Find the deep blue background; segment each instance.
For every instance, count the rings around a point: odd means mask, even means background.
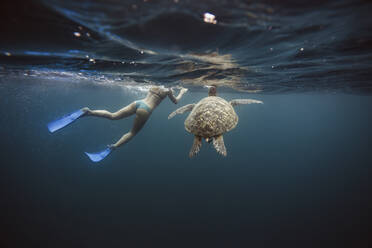
[[[1,81],[0,98],[6,100],[0,105],[1,119],[1,172],[1,224],[3,234],[0,240],[9,247],[153,247],[167,244],[177,247],[209,247],[213,246],[236,247],[276,247],[291,246],[312,247],[340,245],[346,247],[369,247],[369,241],[372,203],[370,199],[372,187],[370,182],[372,155],[370,151],[372,134],[370,112],[372,102],[369,96],[320,94],[254,95],[219,93],[227,99],[247,97],[263,100],[265,104],[240,106],[236,108],[240,119],[237,127],[224,136],[228,155],[225,159],[218,155],[211,146],[204,144],[199,154],[193,160],[187,157],[193,137],[184,130],[183,124],[186,114],[167,121],[167,115],[177,107],[201,99],[207,92],[189,92],[176,107],[167,99],[156,109],[145,127],[131,142],[117,150],[99,164],[91,163],[82,151],[95,151],[114,141],[131,127],[132,118],[114,121],[91,117],[83,118],[53,135],[48,132],[45,124],[61,115],[83,106],[115,110],[140,97],[119,87],[102,87],[45,81],[40,83],[25,80],[8,83]]]
[[[0,247],[210,247],[310,247],[342,247],[363,248],[372,247],[371,209],[372,121],[372,36],[371,1],[357,0],[322,1],[262,0],[247,1],[235,0],[172,1],[168,0],[135,1],[122,0],[1,0],[0,8]],[[180,106],[200,100],[208,91],[203,85],[219,84],[219,95],[227,99],[252,98],[264,101],[263,105],[236,106],[240,119],[237,127],[224,136],[228,154],[226,158],[219,156],[209,144],[204,144],[199,154],[191,160],[187,157],[194,138],[182,127],[186,115],[167,120],[168,114]],[[86,117],[52,135],[47,131],[47,123],[84,106],[114,111],[144,96],[143,89],[150,85],[183,86],[190,89],[177,107],[167,99],[156,109],[144,128],[135,138],[98,164],[90,162],[83,152],[95,152],[114,142],[131,128],[133,117],[117,121]],[[202,22],[205,11],[216,15],[217,25]]]

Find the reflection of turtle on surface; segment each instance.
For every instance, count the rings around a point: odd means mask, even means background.
[[[223,134],[235,128],[238,122],[238,117],[235,112],[233,106],[241,104],[264,103],[261,101],[250,99],[235,99],[228,102],[222,98],[216,96],[216,86],[211,86],[209,90],[209,96],[204,98],[195,104],[188,104],[172,112],[168,117],[169,120],[176,115],[191,111],[191,112],[185,121],[185,129],[189,132],[195,135],[194,141],[191,149],[189,155],[191,157],[198,153],[202,144],[202,137],[209,143],[213,140],[213,144],[218,153],[224,156],[227,154],[223,139]]]

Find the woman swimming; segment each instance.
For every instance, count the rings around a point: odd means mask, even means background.
[[[112,113],[106,110],[90,110],[87,106],[48,124],[48,130],[52,133],[68,125],[83,116],[94,116],[107,118],[112,120],[116,120],[124,118],[134,114],[136,115],[132,129],[126,133],[115,143],[110,145],[104,150],[97,153],[84,153],[94,162],[98,162],[105,158],[112,150],[126,143],[134,137],[142,128],[150,116],[153,110],[168,96],[173,103],[177,104],[184,94],[188,91],[182,87],[177,97],[174,96],[172,89],[161,87],[152,87],[145,98],[134,102],[121,109],[116,112]]]
[[[106,110],[91,110],[87,107],[82,109],[84,111],[84,115],[102,117],[107,118],[112,120],[116,120],[120,119],[136,114],[133,125],[132,129],[128,132],[123,135],[117,142],[108,146],[108,147],[113,149],[125,144],[133,138],[142,128],[146,122],[149,118],[153,110],[168,96],[173,103],[177,104],[182,97],[187,91],[186,87],[181,89],[177,97],[174,96],[172,89],[161,87],[152,87],[145,98],[134,102],[121,109],[116,112],[112,113]]]

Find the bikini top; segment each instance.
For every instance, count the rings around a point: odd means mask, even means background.
[[[160,98],[161,99],[163,99],[168,95],[158,87],[153,87],[152,89],[151,87],[149,91],[155,95],[156,96]]]

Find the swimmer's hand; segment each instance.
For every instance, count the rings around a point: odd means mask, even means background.
[[[188,90],[189,89],[185,88],[182,87],[180,91],[180,93],[185,94]]]
[[[179,102],[183,95],[184,94],[188,91],[188,89],[181,87],[179,88],[181,88],[179,92],[178,96],[175,97],[175,94],[173,88],[170,89],[168,93],[168,95],[172,102],[176,104]]]
[[[181,86],[173,86],[169,89],[174,90],[182,90],[183,89],[187,91],[188,89],[185,88]]]

